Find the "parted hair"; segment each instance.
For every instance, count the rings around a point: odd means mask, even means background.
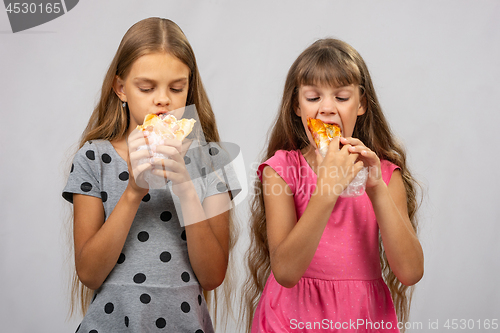
[[[298,103],[298,90],[301,85],[322,85],[339,87],[353,84],[358,86],[366,111],[363,115],[358,116],[352,136],[359,139],[381,159],[385,159],[400,167],[406,191],[408,213],[413,227],[416,231],[418,222],[416,214],[419,201],[417,197],[417,181],[413,178],[407,165],[405,151],[392,132],[380,106],[367,66],[358,52],[350,45],[340,40],[328,38],[316,41],[300,54],[289,70],[286,80],[279,112],[269,134],[267,149],[263,152],[261,163],[270,158],[279,150],[296,150],[306,148],[310,143],[300,118],[295,113]],[[262,182],[256,178],[254,185],[255,192],[250,205],[250,247],[247,253],[247,263],[249,274],[243,289],[245,307],[240,313],[241,320],[246,323],[246,330],[250,330],[253,316],[267,279],[271,272]],[[381,240],[379,235],[380,260],[383,277],[390,290],[395,306],[399,321],[404,322],[408,320],[413,288],[403,285],[390,269]]]

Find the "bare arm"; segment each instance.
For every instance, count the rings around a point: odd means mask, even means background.
[[[78,194],[73,194],[74,210],[74,241],[76,270],[82,283],[91,289],[96,289],[100,287],[117,262],[132,223],[142,198],[146,194],[138,194],[127,187],[112,213],[104,224],[104,210],[101,198]]]
[[[351,138],[341,138],[342,142],[352,145],[349,150],[354,153],[358,153],[365,164],[370,170],[366,185],[366,191],[371,201],[376,216],[389,265],[400,282],[406,285],[412,285],[416,283],[422,278],[424,269],[424,260],[421,245],[411,224],[408,214],[406,191],[400,170],[394,171],[388,185],[383,181],[381,174],[381,164],[377,155],[365,146],[359,139]]]
[[[289,288],[294,287],[307,269],[314,255],[334,206],[337,200],[330,201],[318,194],[312,196],[304,213],[298,221],[295,212],[295,206],[291,191],[286,183],[272,168],[267,166],[263,171],[263,185],[265,189],[278,188],[284,189],[276,194],[268,193],[264,194],[264,201],[266,209],[266,216],[271,268],[278,283]]]
[[[383,243],[388,261],[391,268],[394,273],[403,284],[408,285],[412,285],[418,282],[423,276],[424,266],[423,252],[419,241],[408,217],[406,192],[400,170],[395,170],[388,185],[381,181],[379,185],[366,189],[372,203],[377,219]]]
[[[133,151],[129,156],[125,140],[116,143],[125,152],[128,165],[129,179],[127,187],[110,215],[104,224],[104,208],[101,198],[79,194],[73,194],[74,214],[74,239],[75,261],[77,273],[82,283],[91,289],[96,289],[100,287],[117,262],[142,199],[148,193],[148,189],[137,186],[133,173],[138,174],[152,167],[148,164],[139,165],[132,173],[130,160],[135,161],[148,156],[146,151]],[[130,137],[130,143],[133,148],[144,141],[141,133]]]
[[[228,262],[229,252],[229,211],[230,199],[228,193],[223,193],[211,196],[205,199],[202,205],[194,189],[193,192],[181,200],[181,207],[185,226],[189,259],[194,272],[202,288],[206,290],[212,290],[219,286],[223,281],[225,277]]]

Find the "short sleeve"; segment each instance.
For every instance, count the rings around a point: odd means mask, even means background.
[[[298,160],[298,156],[295,151],[290,151],[278,150],[273,156],[261,164],[259,165],[257,173],[260,180],[262,181],[262,173],[265,166],[270,166],[273,170],[277,172],[280,177],[287,183],[291,190],[295,193],[295,180],[297,179],[297,175],[299,171],[300,163]]]
[[[63,198],[73,204],[73,194],[83,194],[101,198],[100,181],[99,183],[100,175],[100,164],[98,158],[95,158],[98,156],[97,146],[90,141],[89,141],[77,152],[73,160],[67,182],[62,194]]]
[[[231,200],[240,193],[242,188],[239,180],[232,163],[234,159],[228,151],[216,143],[210,143],[209,153],[211,161],[211,169],[214,170],[207,175],[207,191],[205,197],[208,197],[213,195],[230,191],[231,193]]]
[[[393,173],[396,169],[400,169],[400,167],[386,160],[381,160],[381,166],[382,178],[386,184],[388,184],[391,178]]]

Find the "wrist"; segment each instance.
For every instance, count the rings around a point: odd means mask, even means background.
[[[317,186],[311,196],[310,201],[313,201],[315,204],[325,208],[326,209],[332,209],[333,211],[333,206],[334,208],[336,202],[340,195],[340,193],[336,193],[336,191],[331,189],[326,186],[323,187]]]
[[[178,196],[181,201],[188,200],[198,199],[198,195],[195,188],[193,183],[190,181],[184,184],[176,185],[174,185],[173,189],[174,193]]]
[[[129,184],[126,188],[123,194],[123,197],[128,201],[132,203],[135,202],[140,202],[149,191],[149,189],[144,189],[142,188],[138,189],[134,188]]]

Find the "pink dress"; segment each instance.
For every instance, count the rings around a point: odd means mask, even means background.
[[[298,283],[292,288],[286,288],[277,283],[272,272],[267,281],[253,319],[252,333],[267,332],[399,332],[396,313],[389,290],[381,276],[378,242],[379,232],[378,226],[371,202],[365,192],[362,196],[351,198],[339,198],[335,206],[310,265]],[[265,165],[272,167],[286,182],[294,194],[296,213],[298,220],[305,210],[311,195],[316,186],[316,175],[310,167],[300,151],[284,151],[280,150],[271,158],[259,166],[259,178]],[[398,166],[382,159],[381,164],[383,180],[388,183],[393,172]]]

